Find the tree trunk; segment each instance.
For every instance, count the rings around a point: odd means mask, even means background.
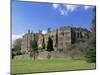
[[[33,56],[34,58],[35,61],[35,51]]]
[[[51,57],[51,52],[48,52],[48,54],[47,58],[50,59]]]

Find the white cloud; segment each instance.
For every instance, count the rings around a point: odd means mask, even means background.
[[[64,10],[60,10],[61,15],[64,15],[65,13],[65,11]]]
[[[63,5],[66,7],[67,11],[70,11],[71,12],[75,11],[78,6],[76,5]]]
[[[22,37],[20,35],[12,34],[12,40],[16,40],[17,39]]]
[[[87,10],[92,7],[88,6],[84,6],[84,10]]]
[[[57,9],[60,13],[60,15],[67,15],[69,13],[67,12],[71,12],[75,11],[76,7],[77,9],[77,5],[71,5],[61,4],[63,5],[57,4],[52,4],[53,8]]]
[[[46,34],[48,32],[46,30],[42,30],[42,34]]]
[[[57,8],[61,5],[58,4],[52,4],[54,8]]]
[[[60,9],[61,15],[68,15],[69,12],[71,12],[75,11],[78,6],[76,5],[62,5],[66,8],[64,9]]]
[[[67,15],[68,13],[69,12],[64,9],[59,8],[60,15]]]
[[[60,15],[68,15],[70,13],[75,11],[79,6],[77,5],[73,5],[61,4],[52,4],[53,8],[58,10],[60,13]],[[81,7],[85,10],[87,10],[92,7],[90,6],[83,6]]]
[[[12,45],[14,41],[19,38],[22,38],[23,34],[20,35],[16,34],[12,34]]]

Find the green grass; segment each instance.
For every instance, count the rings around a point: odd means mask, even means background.
[[[34,60],[36,61],[32,60],[12,60],[12,72],[13,74],[20,73],[28,73],[32,72],[31,73],[38,72],[42,72],[57,71],[73,70],[88,69],[95,69],[95,64],[93,63],[87,63],[86,61],[82,60],[72,60],[60,59],[56,60],[58,59],[54,60]]]

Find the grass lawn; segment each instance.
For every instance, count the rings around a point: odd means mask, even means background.
[[[87,69],[95,69],[95,64],[93,63],[87,63],[86,61],[82,60],[71,60],[61,59],[57,59],[55,60],[34,60],[36,61],[32,60],[12,60],[12,74],[21,73],[31,73],[29,72],[33,73],[38,72],[42,72],[57,71],[65,71],[66,69],[66,71],[70,70],[74,70]]]

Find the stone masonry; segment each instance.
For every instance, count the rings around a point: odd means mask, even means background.
[[[48,27],[48,32],[46,34],[42,34],[42,31],[39,31],[39,33],[30,32],[30,30],[28,30],[28,33],[24,34],[24,36],[22,38],[21,51],[24,52],[28,52],[30,49],[30,40],[35,40],[33,39],[37,40],[39,50],[40,49],[42,48],[42,43],[44,38],[45,48],[46,48],[49,36],[50,37],[51,37],[53,41],[53,44],[54,50],[62,49],[60,50],[65,49],[73,44],[80,42],[84,42],[88,40],[89,36],[89,31],[87,29],[81,28],[72,27],[68,26],[63,26],[65,27],[61,27],[58,29],[52,30],[49,28]]]

